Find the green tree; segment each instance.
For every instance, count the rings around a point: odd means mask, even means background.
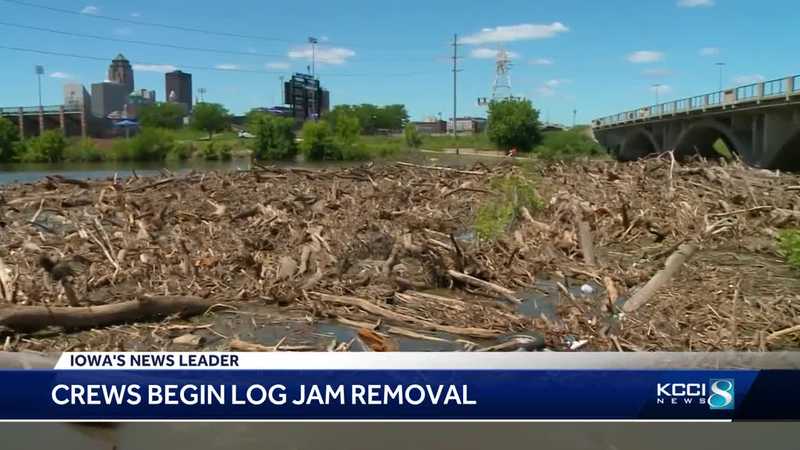
[[[257,159],[268,160],[284,160],[293,158],[296,154],[296,150],[294,127],[294,120],[290,118],[278,117],[267,114],[261,113],[248,118],[249,128],[255,133],[255,155]]]
[[[47,162],[51,163],[63,161],[64,157],[64,151],[67,145],[61,130],[50,130],[45,132],[40,136],[32,139],[26,142],[25,148],[19,157],[20,161],[25,162],[36,162],[40,163]]]
[[[362,104],[360,105],[338,105],[330,112],[325,116],[325,120],[329,121],[332,127],[336,128],[339,118],[344,115],[353,116],[357,117],[364,134],[373,134],[380,129],[397,130],[401,130],[408,120],[408,115],[405,106],[397,104],[396,105],[378,106],[371,104]]]
[[[229,121],[229,113],[222,105],[214,103],[199,103],[193,109],[191,121],[192,127],[199,130],[203,130],[209,133],[209,138],[212,138],[214,133],[221,131],[227,128]]]
[[[412,123],[407,123],[404,128],[404,135],[407,146],[411,148],[419,148],[422,144],[422,138],[416,126]]]
[[[357,145],[361,131],[360,120],[353,114],[342,114],[338,119],[334,127],[334,131],[339,145],[343,147],[351,147]]]
[[[148,127],[174,129],[180,128],[185,114],[183,106],[175,103],[156,103],[142,107],[139,113],[139,123],[144,127]]]
[[[528,100],[505,100],[489,103],[488,134],[491,141],[499,148],[504,150],[515,148],[520,151],[529,151],[541,141],[542,137],[539,120],[539,112],[533,108],[532,103]]]
[[[300,149],[309,160],[314,160],[339,159],[340,153],[336,146],[334,133],[330,125],[325,121],[308,121],[303,126],[301,133],[302,141],[300,145]]]
[[[112,148],[111,154],[113,159],[123,161],[163,161],[169,153],[173,152],[176,146],[174,134],[168,130],[153,128],[145,128],[132,139],[121,140],[117,141]]]
[[[10,161],[14,158],[18,144],[19,138],[17,127],[8,119],[0,117],[0,162],[6,162]]]

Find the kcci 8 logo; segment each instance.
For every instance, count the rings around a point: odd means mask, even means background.
[[[709,379],[711,393],[708,398],[708,403],[711,410],[733,410],[735,405],[734,398],[735,394],[734,381],[733,379]]]

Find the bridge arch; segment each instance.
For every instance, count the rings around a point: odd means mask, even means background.
[[[652,132],[645,128],[636,128],[627,134],[624,139],[619,154],[619,159],[626,161],[632,161],[658,152],[659,147]]]
[[[720,122],[713,120],[704,120],[693,123],[681,132],[676,142],[675,151],[677,156],[684,157],[698,154],[706,158],[719,158],[721,155],[714,149],[714,145],[720,138],[731,152],[739,154],[746,160],[748,159],[747,148],[736,135],[730,127]]]
[[[770,165],[775,168],[780,168],[783,170],[795,172],[800,172],[800,130],[798,130],[783,144]]]

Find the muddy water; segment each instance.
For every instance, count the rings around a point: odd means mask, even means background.
[[[0,185],[18,183],[31,183],[50,175],[57,175],[77,179],[107,179],[115,177],[126,178],[131,176],[135,173],[141,176],[157,175],[162,168],[178,173],[194,170],[202,171],[211,170],[222,171],[248,169],[250,165],[248,160],[241,158],[235,158],[230,161],[222,162],[193,160],[180,162],[109,162],[87,163],[29,164],[0,164]],[[503,159],[470,155],[459,155],[428,153],[410,153],[404,155],[399,159],[425,163],[458,167],[469,166],[479,161],[487,165],[497,164]],[[325,168],[357,166],[365,162],[310,162],[298,160],[297,161],[268,163],[285,167]],[[376,163],[385,163],[391,161],[384,161]]]

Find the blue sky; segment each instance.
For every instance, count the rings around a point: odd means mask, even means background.
[[[451,39],[455,32],[466,42],[460,49],[462,71],[459,75],[459,115],[485,115],[475,99],[489,95],[494,75],[494,54],[500,45],[513,55],[511,78],[514,94],[530,98],[546,119],[571,124],[573,108],[578,110],[578,122],[656,102],[653,85],[658,83],[661,101],[718,90],[719,74],[716,62],[725,62],[724,82],[727,86],[800,73],[798,54],[800,11],[796,0],[510,0],[500,2],[439,0],[374,1],[358,0],[283,2],[258,0],[214,1],[22,0],[84,14],[66,14],[0,0],[0,22],[94,35],[245,53],[236,55],[192,51],[74,37],[0,25],[0,46],[77,54],[109,59],[102,61],[19,52],[0,48],[0,107],[37,104],[34,64],[45,65],[44,103],[61,104],[63,83],[74,80],[87,85],[104,79],[110,58],[121,52],[135,64],[136,87],[155,89],[160,100],[164,98],[163,71],[171,66],[216,67],[220,70],[192,70],[195,88],[207,88],[206,100],[220,102],[236,113],[280,102],[279,76],[307,70],[309,52],[305,41],[309,35],[320,39],[317,73],[331,93],[331,103],[405,103],[414,119],[436,115],[451,116],[452,106]],[[99,19],[98,15],[275,39],[271,40],[214,35]],[[258,73],[225,70],[234,68]]]

